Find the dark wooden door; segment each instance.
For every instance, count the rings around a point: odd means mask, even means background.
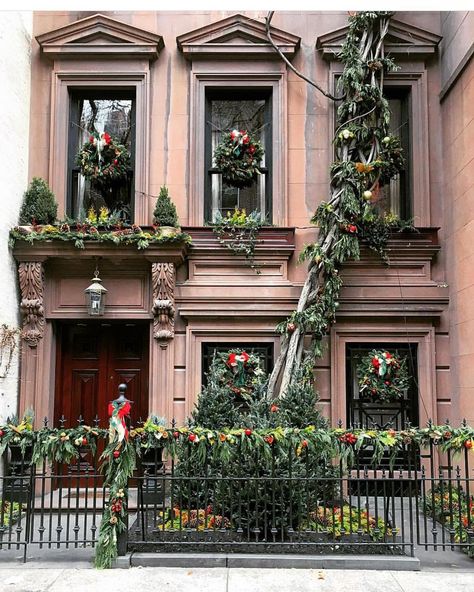
[[[66,427],[77,426],[77,419],[82,415],[84,422],[90,425],[98,415],[101,427],[107,427],[108,423],[107,411],[108,403],[117,397],[119,383],[127,384],[127,398],[133,401],[131,417],[134,424],[140,418],[146,420],[148,409],[149,326],[144,324],[111,324],[91,323],[79,325],[62,324],[58,341],[55,404],[55,426],[62,415],[66,418]]]

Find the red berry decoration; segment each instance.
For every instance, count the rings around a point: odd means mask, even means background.
[[[248,428],[246,429],[245,430],[245,435],[247,436],[251,436],[252,432],[252,430]]]
[[[267,443],[271,445],[274,443],[274,437],[272,435],[268,435],[264,438]]]
[[[272,404],[270,408],[270,410],[273,414],[274,413],[279,411],[279,407],[277,405],[273,404]]]
[[[0,437],[3,437],[4,433],[4,431],[2,430],[0,430]]]
[[[466,449],[472,449],[474,446],[474,440],[470,439],[470,440],[465,441],[464,445]]]
[[[83,437],[82,441],[82,445],[85,446],[88,444],[87,438],[85,437]]]
[[[173,433],[173,437],[176,439],[179,439],[180,433],[178,431],[174,431]]]
[[[114,450],[113,452],[113,456],[116,460],[120,455],[120,451],[118,450]]]
[[[303,440],[301,443],[301,447],[303,448],[307,448],[308,446],[308,442],[307,440]]]
[[[190,435],[189,433],[188,439],[190,442],[194,442],[195,441],[197,436],[196,435],[196,434],[191,433]]]
[[[452,437],[452,433],[450,431],[446,431],[445,433],[444,431],[444,438],[446,439],[450,439]]]
[[[287,326],[287,331],[288,333],[292,333],[294,332],[296,328],[296,324],[294,323],[288,323]]]

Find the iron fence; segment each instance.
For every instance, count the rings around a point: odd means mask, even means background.
[[[470,464],[471,453],[466,449],[456,457],[450,451],[444,454],[433,440],[427,450],[408,445],[395,470],[384,464],[377,467],[365,463],[367,455],[362,453],[350,469],[341,463],[323,465],[304,450],[298,455],[292,450],[285,456],[274,454],[265,459],[247,451],[236,456],[231,463],[210,457],[196,464],[191,443],[184,444],[179,459],[157,446],[143,451],[134,477],[130,480],[128,493],[129,529],[122,550],[191,551],[282,553],[361,553],[413,555],[417,546],[437,550],[461,549],[474,556],[474,481]],[[0,481],[0,549],[20,549],[26,561],[28,547],[32,545],[42,549],[94,547],[97,541],[102,511],[109,498],[99,466],[100,444],[95,455],[86,447],[80,450],[79,458],[68,464],[52,463],[31,464],[31,449],[22,454],[18,447],[10,446],[4,462],[5,469]]]

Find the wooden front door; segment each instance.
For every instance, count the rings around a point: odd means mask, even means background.
[[[59,328],[57,360],[55,403],[55,426],[63,415],[66,419],[65,427],[73,427],[77,425],[77,419],[81,416],[86,424],[91,425],[96,415],[100,420],[100,427],[108,427],[107,407],[109,402],[117,397],[119,383],[127,384],[127,398],[133,401],[131,417],[134,425],[139,419],[146,420],[148,411],[149,324],[104,324],[98,323],[75,325],[64,324]]]

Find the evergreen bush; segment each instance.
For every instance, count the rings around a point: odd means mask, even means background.
[[[54,224],[57,214],[57,205],[54,194],[43,179],[35,176],[32,180],[28,189],[25,193],[22,206],[20,213],[20,224]]]
[[[167,186],[162,186],[158,197],[156,203],[153,216],[154,224],[161,226],[169,226],[177,228],[179,225],[176,208],[169,196],[169,192]]]

